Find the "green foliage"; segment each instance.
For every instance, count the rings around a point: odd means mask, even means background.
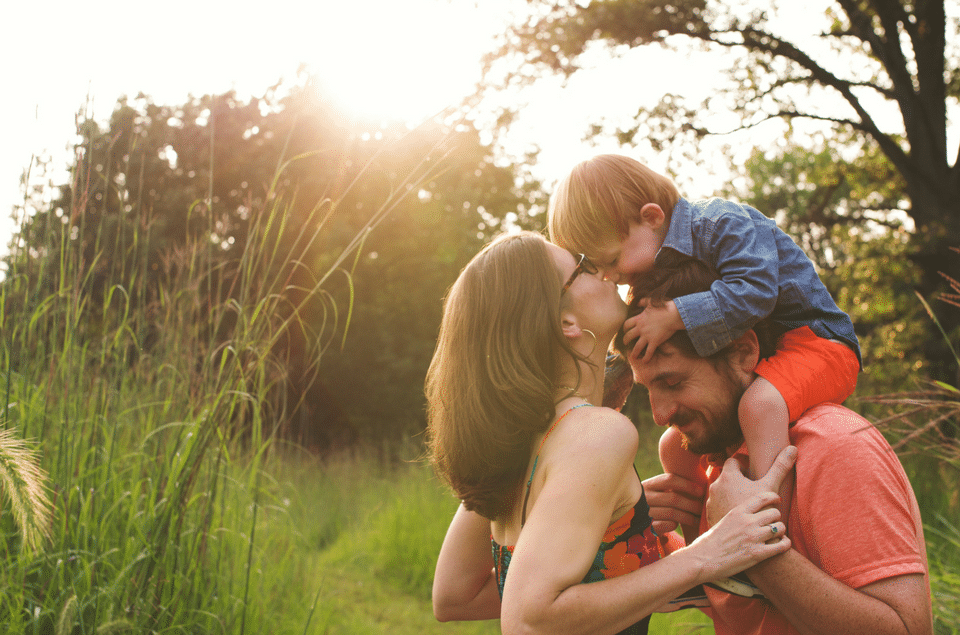
[[[569,76],[579,68],[578,59],[594,39],[616,44],[634,45],[650,42],[661,42],[671,35],[704,31],[707,4],[702,0],[689,0],[666,7],[655,3],[632,0],[609,0],[587,3],[560,0],[555,2],[542,2],[532,6],[530,12],[507,33],[500,48],[486,57],[487,72],[497,66],[498,60],[509,57],[517,51],[523,52],[524,64],[512,69],[507,83],[532,82],[546,69]]]
[[[666,94],[658,107],[638,112],[636,126],[619,134],[625,144],[641,133],[656,147],[687,142],[721,131],[709,125],[710,116],[718,112],[735,114],[745,129],[776,118],[788,123],[800,119],[840,126],[857,137],[871,139],[889,160],[906,185],[916,208],[912,211],[920,226],[931,220],[955,223],[956,213],[941,194],[956,191],[957,184],[947,177],[959,168],[946,162],[957,154],[944,151],[947,126],[947,105],[959,98],[955,89],[959,69],[956,42],[946,36],[957,28],[956,16],[947,16],[944,1],[912,5],[843,3],[828,7],[819,24],[811,28],[817,46],[785,30],[796,25],[776,2],[748,8],[729,4],[707,10],[702,0],[685,0],[668,5],[640,0],[608,0],[588,3],[560,0],[530,3],[500,39],[500,47],[487,57],[486,88],[503,89],[535,81],[547,73],[570,75],[594,62],[597,48],[619,55],[630,49],[667,44],[686,51],[702,47],[718,53],[732,49],[726,81],[702,104],[691,104],[680,95]],[[889,133],[878,121],[888,105],[903,112],[904,136]],[[865,100],[863,87],[878,99]],[[839,55],[848,63],[834,64]]]
[[[933,600],[936,619],[935,632],[939,634],[960,633],[960,596],[956,592],[960,587],[960,528],[941,516],[928,527],[928,532],[940,539],[931,554],[931,577],[933,581]]]
[[[457,501],[432,477],[428,467],[422,465],[415,468],[405,467],[392,474],[383,472],[382,467],[374,473],[376,479],[383,479],[383,486],[374,500],[368,500],[360,522],[348,532],[344,532],[326,555],[331,564],[339,563],[363,569],[417,597],[429,600],[436,559],[448,525],[456,509]],[[370,480],[370,470],[365,470],[365,479]]]
[[[887,159],[873,145],[851,140],[848,154],[854,158],[849,162],[843,160],[821,139],[809,147],[787,140],[767,152],[755,151],[743,168],[743,177],[724,194],[743,201],[776,219],[779,225],[794,238],[815,263],[823,281],[841,308],[852,317],[861,346],[864,365],[857,392],[858,396],[902,390],[905,376],[926,369],[922,346],[929,336],[922,306],[917,303],[914,289],[922,282],[922,271],[911,258],[911,235],[903,201],[903,185]],[[868,406],[864,414],[875,415]]]
[[[901,456],[918,498],[925,524],[934,612],[935,633],[960,634],[960,576],[960,536],[955,520],[960,512],[960,487],[960,447],[957,442],[960,402],[956,388],[940,383],[932,383],[925,389],[907,393],[890,394],[867,399],[873,403],[885,405],[894,412],[886,419],[878,422],[879,427],[899,441],[893,445]]]
[[[266,313],[275,326],[266,355],[269,423],[285,437],[319,450],[345,446],[363,437],[394,438],[422,429],[422,377],[432,352],[443,294],[463,265],[509,216],[527,219],[542,206],[530,183],[519,185],[514,166],[495,166],[491,152],[467,121],[430,121],[415,129],[391,122],[359,121],[331,106],[311,77],[299,77],[293,85],[275,86],[262,97],[243,101],[231,93],[193,98],[181,105],[159,106],[143,95],[121,99],[107,125],[81,118],[73,179],[48,206],[41,195],[29,195],[17,248],[7,259],[7,270],[32,282],[31,292],[6,293],[7,313],[33,314],[54,348],[118,336],[127,346],[102,362],[124,368],[145,359],[164,359],[164,348],[183,333],[192,334],[198,359],[213,352],[247,362],[253,352],[230,348],[227,335]],[[52,327],[54,299],[65,292],[75,293],[70,332]],[[14,360],[31,349],[32,342],[12,339]],[[126,331],[109,332],[109,325],[129,315]],[[189,313],[173,314],[177,302],[192,298]],[[252,317],[243,313],[254,297],[271,299],[253,306]]]
[[[831,270],[837,262],[849,261],[857,256],[849,251],[854,243],[895,234],[897,243],[905,243],[907,229],[903,181],[890,163],[873,144],[835,132],[829,143],[820,136],[802,145],[791,137],[780,141],[772,148],[755,149],[742,169],[740,188],[729,187],[725,194],[738,194],[753,206],[776,219],[780,228],[792,236],[821,270]],[[845,156],[854,157],[848,161],[838,156],[837,147],[843,146]],[[896,255],[902,258],[904,250],[901,246]]]
[[[383,464],[378,451],[368,449],[321,460],[288,455],[271,462],[266,469],[272,476],[269,497],[275,501],[272,512],[263,521],[264,540],[273,541],[267,534],[292,545],[291,557],[283,562],[284,574],[269,584],[280,584],[275,590],[266,583],[262,591],[269,594],[279,613],[302,613],[307,597],[316,598],[309,632],[350,633],[499,633],[498,622],[437,623],[431,614],[430,591],[437,554],[458,503],[422,462],[412,460],[390,465]],[[655,616],[653,632],[668,634],[693,633],[697,626],[707,631],[710,619],[695,610]],[[642,442],[655,453],[640,456],[640,473],[658,473],[655,451],[659,429],[645,428]],[[335,540],[318,545],[315,530],[318,521],[340,528]],[[403,457],[417,456],[420,450],[412,445],[394,449]],[[295,632],[292,625],[273,632]]]
[[[328,147],[283,161],[258,148],[279,170],[263,178],[259,200],[249,190],[235,208],[215,193],[220,174],[213,165],[206,196],[190,173],[189,144],[225,133],[229,122],[259,115],[259,108],[239,107],[227,98],[205,98],[213,113],[171,114],[144,101],[139,114],[122,102],[107,132],[86,121],[73,183],[52,208],[31,210],[0,287],[0,375],[4,380],[3,424],[34,440],[41,465],[50,476],[53,513],[49,541],[36,553],[23,548],[17,515],[0,507],[0,630],[7,632],[151,632],[230,633],[304,632],[311,621],[323,630],[330,611],[308,604],[322,575],[297,556],[305,550],[297,525],[290,523],[290,496],[278,499],[279,486],[267,471],[278,435],[289,425],[331,342],[342,342],[348,320],[360,318],[363,301],[340,301],[333,280],[347,280],[346,293],[358,297],[358,255],[376,243],[389,215],[406,214],[420,239],[445,226],[444,250],[478,238],[476,224],[467,232],[436,208],[434,218],[418,213],[429,184],[442,189],[451,156],[467,162],[475,178],[484,170],[469,162],[486,151],[469,147],[477,137],[443,127],[403,132],[360,153]],[[312,548],[337,541],[344,527],[336,517],[320,526]],[[175,162],[154,160],[174,138],[185,143]],[[299,187],[297,180],[324,172],[346,180]],[[206,131],[209,136],[177,137],[178,130]],[[151,190],[133,172],[155,179]],[[355,502],[347,497],[335,499],[346,509]],[[308,203],[304,192],[326,195]],[[297,586],[279,583],[289,575]]]
[[[64,233],[35,270],[57,269],[56,290],[49,292],[50,279],[34,278],[15,266],[2,287],[4,305],[0,363],[8,379],[6,420],[25,435],[35,436],[53,488],[52,538],[40,554],[19,550],[11,532],[0,542],[4,555],[0,577],[10,589],[0,602],[0,621],[9,631],[110,632],[186,627],[188,631],[230,630],[246,619],[249,601],[232,583],[244,541],[256,545],[254,531],[246,531],[249,502],[233,508],[226,504],[231,494],[256,501],[256,484],[238,485],[232,480],[237,473],[258,474],[258,461],[265,448],[264,402],[271,380],[270,349],[282,322],[277,282],[254,265],[254,255],[269,251],[275,239],[255,225],[249,250],[235,267],[243,288],[256,276],[265,294],[244,293],[221,303],[199,304],[196,292],[212,271],[204,249],[194,246],[181,256],[183,267],[169,288],[162,288],[157,305],[130,310],[144,273],[134,269],[126,286],[118,282],[104,283],[100,297],[90,286],[95,278],[76,255]],[[154,328],[156,336],[148,352],[140,346],[136,335]],[[267,220],[282,208],[270,208],[258,220]],[[209,324],[217,326],[221,337],[211,338]],[[5,530],[13,521],[5,513],[0,520]]]
[[[960,533],[954,520],[960,512],[960,444],[956,441],[960,435],[960,390],[949,384],[933,380],[913,391],[873,396],[866,401],[889,408],[891,414],[877,425],[898,439],[894,446],[902,455],[907,455],[904,461],[924,513],[936,633],[960,633],[960,578],[956,573],[960,568]],[[953,310],[960,306],[960,281],[949,276],[950,293],[941,296]],[[945,339],[949,338],[928,303],[920,296],[920,302]],[[952,355],[957,356],[956,350],[949,346]]]

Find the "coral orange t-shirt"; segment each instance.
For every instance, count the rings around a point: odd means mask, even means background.
[[[919,509],[911,485],[894,451],[875,427],[856,413],[837,405],[823,404],[806,411],[790,429],[790,440],[799,450],[794,472],[796,480],[789,513],[788,532],[794,549],[832,577],[854,589],[895,576],[923,573],[929,586],[926,552]],[[707,588],[717,634],[793,635],[798,633],[768,601],[743,598]],[[722,467],[710,465],[707,469],[710,482],[716,480]],[[705,513],[701,521],[701,530],[707,529]]]

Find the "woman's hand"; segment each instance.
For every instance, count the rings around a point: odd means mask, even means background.
[[[792,469],[797,455],[797,447],[789,446],[780,453],[768,473],[755,482],[744,475],[744,466],[735,458],[731,458],[726,461],[719,477],[710,487],[706,502],[707,522],[712,526],[737,505],[762,492],[778,492],[783,481]]]
[[[689,548],[697,551],[707,580],[728,577],[747,569],[768,558],[786,551],[791,547],[790,539],[785,536],[785,526],[780,520],[780,511],[772,505],[779,499],[773,492],[764,491],[733,508],[715,525],[699,537]]]

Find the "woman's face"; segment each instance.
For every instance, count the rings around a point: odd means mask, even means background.
[[[620,328],[626,316],[626,306],[619,294],[615,283],[604,279],[602,273],[591,273],[581,267],[578,273],[567,288],[563,295],[564,309],[574,312],[580,321],[582,327],[612,337]],[[571,276],[577,271],[581,258],[549,242],[548,248],[554,260],[560,281],[570,281]],[[591,267],[592,272],[597,269]]]

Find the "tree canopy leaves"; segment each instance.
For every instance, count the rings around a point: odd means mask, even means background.
[[[135,329],[131,363],[155,355],[171,334],[159,332],[153,316],[163,311],[171,295],[193,294],[208,341],[196,355],[219,355],[225,334],[246,318],[250,297],[282,298],[276,305],[273,403],[263,404],[282,433],[315,448],[328,448],[363,436],[388,437],[420,429],[423,408],[422,379],[433,349],[443,296],[460,269],[509,218],[534,222],[542,204],[535,184],[521,182],[513,166],[499,166],[471,123],[451,118],[412,127],[400,122],[362,121],[330,105],[310,77],[302,77],[293,85],[273,86],[260,98],[242,99],[233,93],[192,98],[183,104],[160,105],[145,95],[120,99],[108,123],[81,117],[72,177],[52,203],[30,210],[19,233],[19,248],[8,256],[9,285],[28,277],[38,285],[30,295],[6,294],[7,302],[28,302],[67,292],[77,295],[85,313],[83,338],[96,343],[99,326],[115,308],[118,288],[129,298],[123,309],[143,317]],[[77,265],[66,280],[58,263],[64,255]],[[213,306],[237,306],[214,319]]]
[[[832,138],[829,148],[835,155],[853,146],[867,155],[882,154],[892,184],[899,186],[906,205],[901,205],[889,188],[881,188],[873,198],[877,206],[905,210],[916,226],[906,255],[920,265],[924,275],[917,285],[926,297],[942,287],[941,270],[956,278],[960,267],[949,251],[960,239],[960,143],[948,148],[948,107],[960,105],[960,16],[947,13],[945,0],[913,2],[878,0],[839,0],[826,6],[821,30],[804,39],[783,23],[782,14],[787,5],[765,0],[747,5],[683,0],[666,4],[634,0],[556,0],[529,3],[530,12],[503,36],[500,48],[487,58],[488,89],[500,90],[533,82],[547,73],[569,76],[584,67],[593,48],[602,48],[617,56],[640,47],[655,45],[691,50],[702,46],[727,62],[726,79],[717,91],[700,104],[664,91],[658,105],[639,108],[633,125],[622,126],[615,132],[621,143],[649,142],[655,149],[685,145],[689,148],[708,135],[732,132],[712,119],[719,113],[736,115],[738,130],[747,130],[773,120],[819,124]],[[860,218],[861,224],[882,222],[871,210],[861,209],[848,215],[847,222]],[[941,318],[954,329],[959,321],[945,310]],[[845,170],[860,170],[856,162],[841,162]],[[951,360],[939,360],[952,368]]]

